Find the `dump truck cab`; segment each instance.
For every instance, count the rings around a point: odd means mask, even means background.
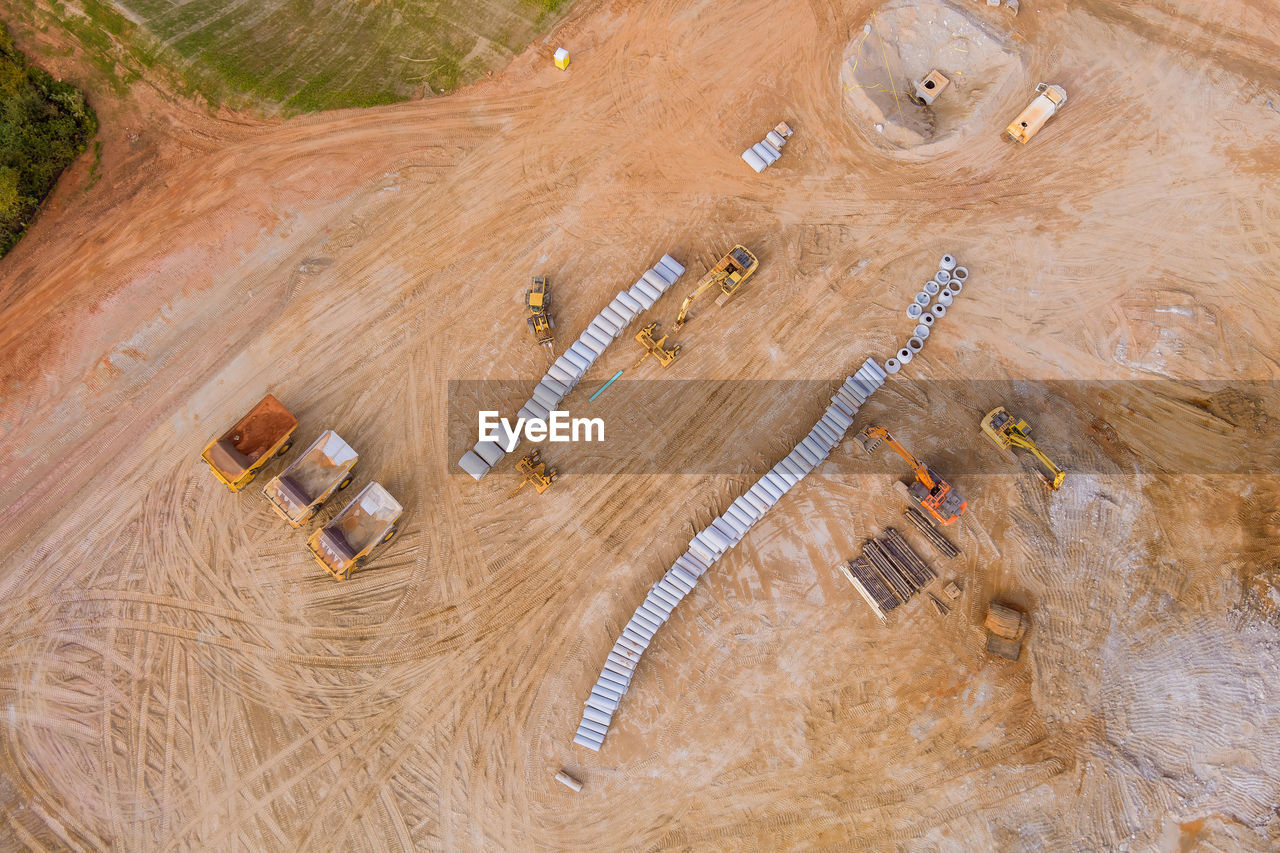
[[[258,470],[274,456],[282,456],[290,449],[298,421],[273,395],[267,394],[253,409],[224,434],[210,442],[203,451],[202,457],[218,479],[234,492],[240,491],[256,477]]]
[[[283,471],[264,486],[263,493],[276,512],[294,528],[300,527],[312,520],[323,504],[331,495],[346,488],[352,481],[352,470],[358,460],[358,454],[334,430],[326,430],[308,449]]]
[[[380,483],[372,482],[360,491],[346,507],[308,539],[308,547],[319,564],[337,580],[346,580],[357,569],[363,566],[367,557],[376,547],[391,540],[398,530],[396,524],[403,512],[403,508]]]

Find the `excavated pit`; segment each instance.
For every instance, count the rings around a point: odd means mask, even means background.
[[[965,136],[980,131],[1004,90],[1022,81],[1023,64],[1002,33],[972,13],[946,2],[897,0],[880,7],[849,46],[841,66],[840,80],[848,109],[871,138],[879,140],[889,149],[927,155],[949,148]],[[951,81],[931,105],[923,106],[914,102],[915,83],[936,68]]]

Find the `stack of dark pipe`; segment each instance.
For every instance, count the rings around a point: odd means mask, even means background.
[[[887,528],[883,537],[864,542],[863,554],[899,601],[904,603],[936,577],[936,573],[920,559],[895,529]]]
[[[939,552],[950,558],[958,556],[960,551],[935,528],[924,515],[913,507],[907,507],[903,513],[907,520],[921,532]]]

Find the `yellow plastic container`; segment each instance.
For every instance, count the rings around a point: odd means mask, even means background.
[[[558,48],[554,54],[554,62],[557,68],[562,70],[566,70],[569,64],[570,60],[569,54],[567,50],[563,48]]]

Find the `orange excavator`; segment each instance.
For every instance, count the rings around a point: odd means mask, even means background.
[[[867,453],[873,453],[883,440],[912,467],[916,480],[906,487],[909,496],[923,507],[941,525],[953,524],[967,509],[967,501],[950,485],[916,458],[883,427],[867,426],[856,438]]]

